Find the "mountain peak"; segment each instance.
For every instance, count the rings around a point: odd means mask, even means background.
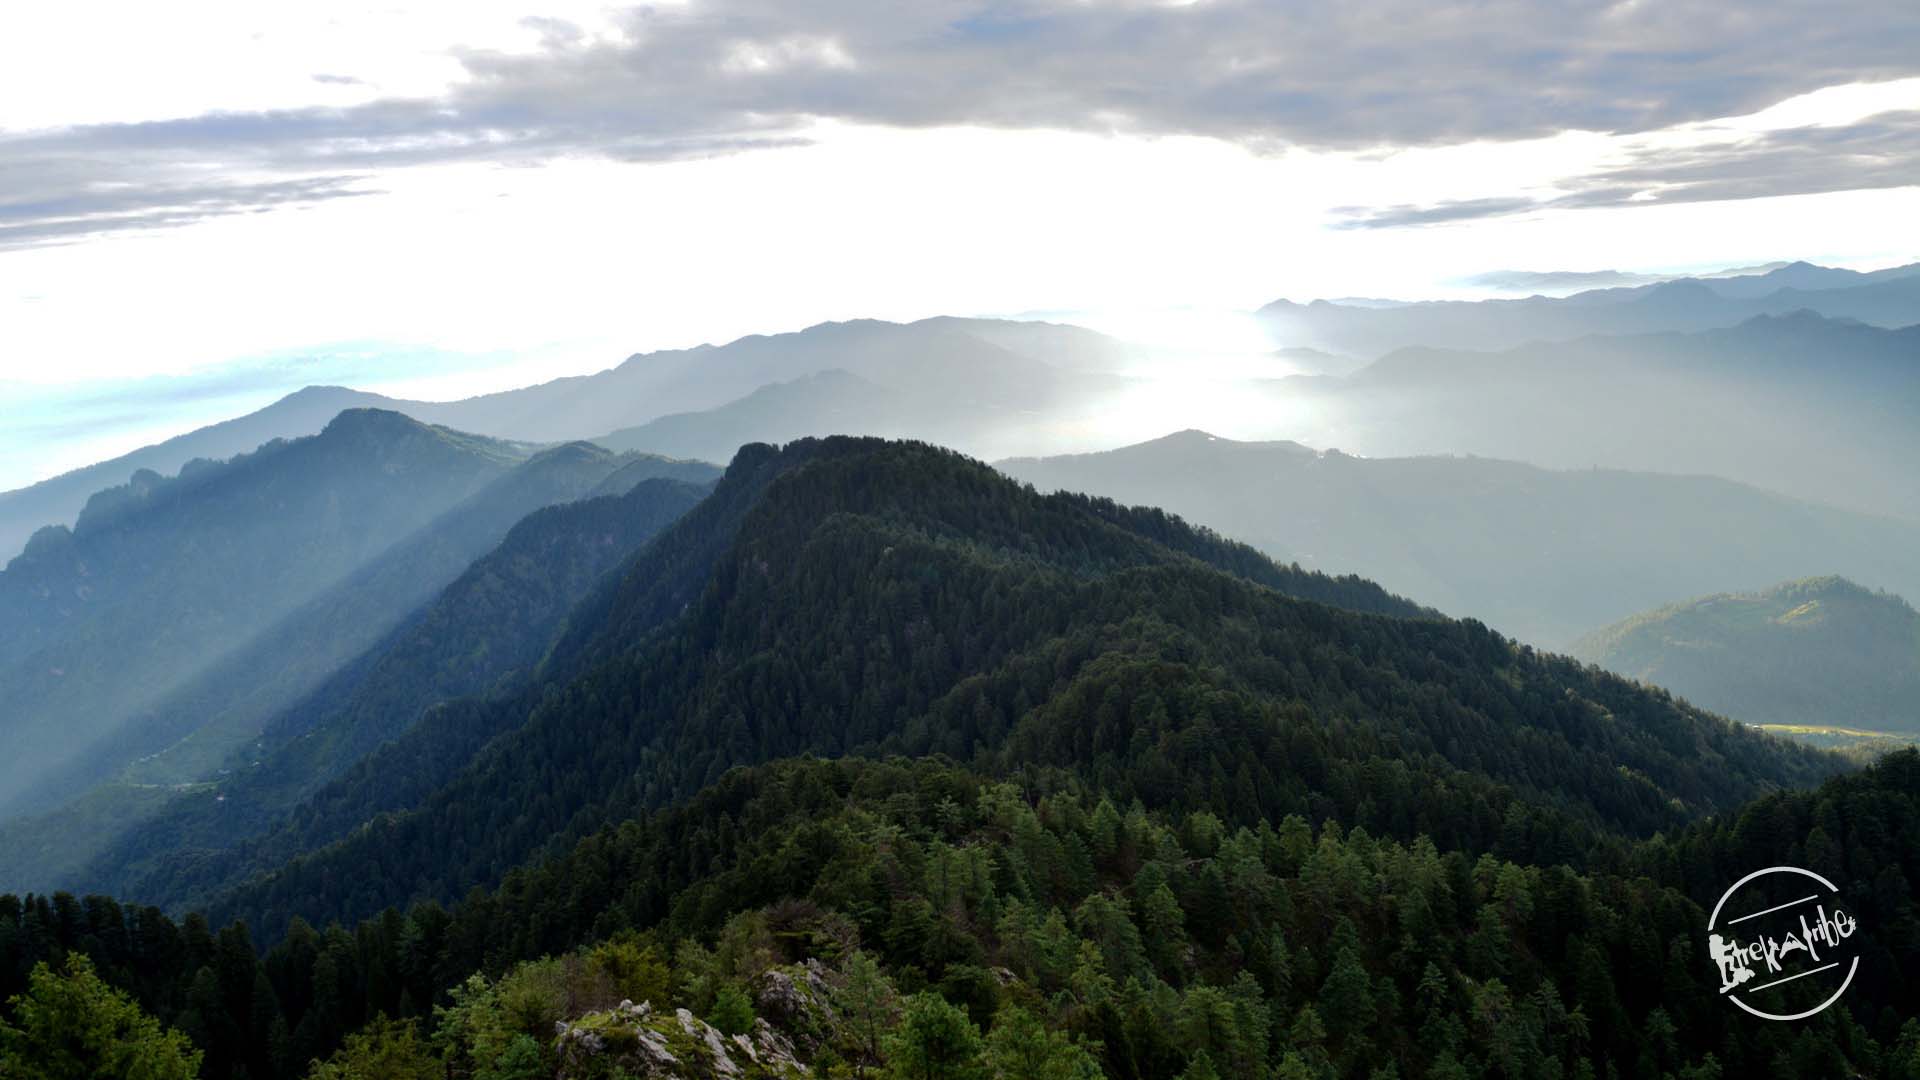
[[[1225,440],[1201,429],[1189,428],[1166,435],[1156,440],[1149,440],[1149,444],[1156,443],[1171,445],[1199,443],[1231,442],[1235,440]]]
[[[401,413],[392,410],[370,407],[357,407],[341,411],[322,431],[322,436],[356,433],[376,433],[426,430],[427,426]]]

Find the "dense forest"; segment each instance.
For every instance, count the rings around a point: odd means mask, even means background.
[[[1671,1076],[1693,1078],[1748,1075],[1920,1077],[1920,1022],[1897,1004],[1912,1001],[1920,938],[1907,884],[1920,869],[1920,756],[1910,751],[1811,793],[1769,798],[1739,815],[1636,847],[1621,873],[1525,864],[1294,816],[1239,826],[1206,809],[1180,814],[1114,803],[1065,770],[1030,769],[996,782],[942,760],[792,760],[733,773],[686,805],[604,831],[449,908],[431,904],[320,932],[301,920],[261,959],[246,929],[69,896],[0,899],[0,990],[22,994],[37,963],[59,971],[77,954],[204,1052],[200,1076],[251,1076],[322,1076],[603,1076],[644,1065],[649,1044],[678,1051],[693,1075],[720,1075],[697,1055],[705,1027],[673,1018],[674,1008],[760,1047],[780,1048],[831,1077],[891,1065],[891,1075],[949,1077]],[[1756,1023],[1718,999],[1697,940],[1722,876],[1782,856],[1802,857],[1836,875],[1874,937],[1849,1001],[1802,1025]],[[592,1042],[552,1038],[561,1021],[603,1036]]]
[[[1908,885],[1920,871],[1920,758],[1910,752],[1851,775],[1836,758],[1752,732],[1596,669],[1521,647],[1476,623],[1448,621],[1364,583],[1286,568],[1161,513],[1023,487],[962,456],[923,445],[834,438],[743,450],[717,488],[582,598],[526,681],[430,709],[406,736],[291,812],[295,823],[324,805],[347,830],[293,860],[180,856],[146,878],[138,906],[65,894],[0,899],[0,999],[13,998],[0,1055],[40,1053],[35,1018],[60,1010],[94,1017],[203,1077],[795,1075],[934,1077],[1571,1077],[1789,1075],[1920,1077],[1920,1024],[1910,1009],[1920,938]],[[1704,950],[1705,906],[1748,869],[1801,859],[1833,875],[1870,934],[1861,980],[1841,1006],[1802,1024],[1756,1024],[1718,998]],[[374,802],[392,781],[411,799]]]

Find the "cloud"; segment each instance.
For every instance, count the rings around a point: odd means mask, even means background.
[[[1514,195],[1442,202],[1424,205],[1402,204],[1384,207],[1366,207],[1350,206],[1334,208],[1332,212],[1337,218],[1336,228],[1382,228],[1426,225],[1515,214],[1540,208],[1541,201]]]
[[[1920,181],[1920,110],[1898,110],[1878,114],[1852,124],[1797,127],[1730,139],[1714,139],[1689,146],[1649,145],[1628,148],[1624,160],[1560,182],[1558,194],[1537,197],[1505,196],[1446,201],[1429,204],[1336,208],[1336,228],[1394,228],[1499,217],[1552,209],[1663,205],[1913,186]]]
[[[1792,96],[1838,83],[1920,74],[1920,11],[1876,6],[1846,10],[1804,0],[1763,0],[1733,8],[1714,0],[1654,4],[1512,0],[1344,0],[1340,4],[1212,0],[1181,6],[1154,0],[933,0],[918,4],[857,0],[798,5],[772,0],[698,0],[682,8],[647,7],[630,14],[616,39],[591,38],[542,24],[544,47],[534,54],[472,53],[462,57],[474,79],[454,103],[483,113],[514,109],[555,122],[578,121],[584,111],[622,127],[717,129],[747,118],[829,117],[891,125],[971,124],[1214,136],[1250,143],[1349,149],[1532,137],[1570,129],[1628,133],[1755,111]]]
[[[105,233],[174,227],[217,217],[370,194],[373,190],[358,186],[363,177],[344,175],[256,182],[152,183],[116,185],[99,183],[73,191],[19,195],[0,202],[0,248],[48,245]]]
[[[905,127],[955,125],[1210,136],[1258,148],[1374,149],[1537,137],[1570,129],[1631,134],[1754,111],[1823,86],[1920,74],[1920,5],[1834,5],[1813,0],[1606,2],[1599,0],[1343,0],[1339,3],[1129,0],[824,0],[695,0],[682,6],[645,6],[623,14],[612,31],[590,33],[556,18],[526,20],[539,39],[532,52],[458,51],[467,79],[441,99],[386,99],[355,107],[204,116],[145,124],[103,125],[0,140],[7,171],[31,184],[64,169],[89,193],[117,182],[173,184],[175,170],[232,169],[316,179],[347,170],[451,160],[539,161],[570,154],[652,161],[795,144],[816,118]],[[1702,158],[1698,175],[1662,188],[1703,198],[1780,186],[1799,190],[1891,182],[1886,157],[1908,158],[1890,139],[1821,176],[1794,152],[1736,160],[1731,173]],[[1413,225],[1523,212],[1537,201],[1494,197],[1354,211],[1354,227]],[[1572,194],[1568,206],[1622,202],[1672,169],[1650,160]],[[194,207],[167,203],[93,219],[106,229],[195,219]],[[14,221],[15,240],[72,234],[84,217]],[[264,206],[285,203],[262,182],[237,187],[217,212],[234,212],[253,192]]]
[[[1610,205],[1625,201],[1713,201],[1844,190],[1905,186],[1920,182],[1920,109],[1885,112],[1851,125],[1797,127],[1730,144],[1708,144],[1689,149],[1648,148],[1638,151],[1627,164],[1586,177],[1589,188],[1569,197],[1569,205]]]

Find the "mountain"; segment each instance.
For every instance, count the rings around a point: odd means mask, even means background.
[[[1037,324],[1044,333],[1011,335],[1005,327],[1025,324],[985,324],[996,329],[983,331],[976,320],[941,319],[901,326],[885,323],[847,324],[804,332],[845,343],[837,359],[858,363],[759,386],[737,399],[707,410],[665,416],[594,438],[608,447],[723,460],[743,443],[843,434],[918,438],[983,454],[1047,444],[1098,415],[1102,403],[1127,384],[1121,375],[1073,370],[993,344],[987,338],[1060,347],[1063,360],[1107,366],[1087,359],[1087,341],[1068,332],[1078,328]]]
[[[1382,358],[1346,379],[1294,378],[1271,383],[1263,400],[1273,415],[1292,418],[1296,437],[1376,457],[1465,452],[1559,468],[1609,467],[1634,470],[1713,475],[1861,512],[1920,521],[1920,490],[1906,465],[1920,448],[1920,325],[1894,330],[1800,312],[1752,319],[1735,327],[1699,332],[1594,337],[1492,353],[1410,347]]]
[[[657,448],[655,452],[726,461],[730,449],[755,441],[782,442],[813,435],[835,432],[888,436],[900,434],[907,421],[901,414],[906,407],[903,394],[842,370],[828,370],[761,387],[739,399],[710,410],[664,416],[645,424],[597,436],[596,443],[618,450]]]
[[[10,704],[1,726],[12,752],[0,764],[0,801],[8,812],[46,808],[32,800],[37,785],[60,768],[78,764],[99,776],[131,760],[130,746],[98,743],[300,609],[327,595],[433,519],[510,473],[527,456],[524,448],[424,425],[389,411],[349,410],[315,437],[274,443],[222,464],[192,463],[173,479],[138,473],[131,484],[95,494],[73,528],[45,527],[0,576],[0,693]]]
[[[382,396],[336,387],[307,387],[251,414],[198,429],[165,441],[16,490],[0,493],[0,559],[12,559],[35,531],[49,524],[71,524],[90,496],[99,491],[124,485],[138,473],[172,475],[193,460],[218,461],[249,452],[275,439],[299,438],[317,433],[344,410],[358,408],[390,408],[394,403]]]
[[[1472,617],[1541,647],[1562,648],[1586,631],[1682,593],[1744,588],[1833,567],[1886,588],[1920,591],[1920,526],[1828,509],[1713,478],[1601,470],[1550,470],[1508,461],[1462,457],[1363,458],[1288,442],[1236,442],[1195,430],[1103,453],[1003,460],[996,468],[1044,490],[1078,491],[1165,508],[1284,559],[1322,570],[1354,573],[1460,617]]]
[[[1706,279],[1713,290],[1721,296],[1738,299],[1765,297],[1781,289],[1805,291],[1824,291],[1898,280],[1920,276],[1920,262],[1868,272],[1820,266],[1802,260],[1771,268],[1763,273]]]
[[[1378,357],[1399,349],[1421,346],[1444,349],[1503,350],[1537,342],[1567,341],[1595,334],[1622,335],[1726,328],[1761,315],[1781,315],[1800,310],[1892,328],[1920,323],[1920,264],[1866,274],[1796,263],[1761,274],[1717,279],[1683,278],[1630,287],[1595,289],[1560,298],[1542,296],[1484,301],[1426,301],[1387,306],[1277,300],[1255,313],[1278,345],[1315,348],[1346,355]]]
[[[450,732],[469,713],[432,707],[449,699],[506,692],[532,674],[561,630],[567,613],[601,578],[704,497],[706,486],[660,476],[636,480],[628,491],[548,507],[530,514],[427,604],[298,702],[271,719],[228,768],[145,813],[117,816],[108,847],[73,850],[74,827],[54,828],[45,820],[24,822],[0,835],[11,847],[56,834],[69,838],[54,852],[42,853],[27,880],[139,895],[141,878],[166,859],[190,860],[198,869],[244,857],[236,847],[263,833],[276,834],[243,853],[256,860],[268,846],[288,856],[338,838],[360,819],[333,826],[326,799],[316,800],[296,824],[284,820],[295,805],[355,767],[381,776],[374,791],[349,781],[346,786],[375,800],[356,807],[362,813],[401,804],[428,777],[450,775],[493,733],[466,725]],[[459,739],[468,740],[464,756],[449,749]]]
[[[659,417],[719,408],[766,386],[831,371],[846,372],[885,386],[923,392],[944,387],[985,409],[1035,394],[1042,401],[1064,381],[1091,389],[1106,388],[1137,354],[1135,348],[1081,327],[1042,322],[936,317],[905,325],[871,320],[822,324],[794,333],[749,336],[724,345],[636,354],[610,370],[449,402],[407,401],[336,387],[308,387],[252,414],[206,428],[12,492],[0,493],[0,558],[6,558],[42,525],[70,523],[94,491],[123,484],[140,470],[169,475],[195,459],[218,460],[252,450],[269,440],[314,435],[345,408],[376,408],[397,412],[427,423],[498,438],[547,443],[590,438],[644,424]],[[741,438],[700,443],[722,462],[742,443],[772,436],[751,431]],[[899,415],[889,434],[916,434],[917,413]],[[961,435],[968,430],[950,419],[943,429]],[[824,434],[837,429],[809,425],[803,433]],[[1016,452],[986,443],[981,452]]]
[[[1863,773],[1617,678],[1424,611],[1369,585],[1286,568],[1160,512],[1028,489],[958,455],[917,444],[835,439],[743,448],[713,492],[581,601],[534,683],[492,701],[453,702],[449,735],[495,719],[500,733],[447,783],[408,806],[370,813],[333,844],[272,867],[184,921],[98,897],[0,897],[0,992],[21,990],[32,964],[86,948],[115,985],[206,1049],[212,1075],[292,1076],[334,1053],[344,1075],[603,1075],[652,1069],[700,1078],[909,1068],[930,1058],[963,1075],[1165,1076],[1418,1075],[1899,1075],[1885,1063],[1920,1046],[1920,1024],[1907,1024],[1919,938],[1903,881],[1920,871],[1920,755],[1898,755]],[[1871,933],[1851,1000],[1817,1025],[1754,1025],[1720,998],[1699,940],[1715,897],[1749,868],[1804,861],[1834,875]],[[1813,992],[1806,979],[1779,994],[1786,1004]]]
[[[638,354],[609,370],[434,407],[434,421],[503,437],[542,440],[584,438],[633,426],[663,416],[714,409],[769,385],[827,371],[843,371],[880,384],[909,389],[927,383],[982,394],[1015,392],[1059,374],[1104,375],[1124,363],[1130,352],[1123,344],[1082,328],[1049,323],[939,317],[903,324],[868,319],[820,324],[798,332],[748,336],[724,345]]]
[[[1694,702],[1748,723],[1920,734],[1920,615],[1899,596],[1864,588],[1840,577],[1829,576],[1789,582],[1756,592],[1706,596],[1639,614],[1586,636],[1574,645],[1572,654],[1620,674],[1663,687]]]
[[[538,684],[461,722],[504,732],[448,782],[405,809],[373,815],[339,841],[214,897],[211,914],[275,928],[296,912],[314,921],[363,917],[402,897],[453,897],[569,837],[690,796],[735,766],[803,753],[867,756],[945,754],[996,774],[1108,758],[1142,779],[1112,791],[1118,801],[1172,799],[1185,769],[1257,801],[1263,814],[1322,812],[1410,838],[1416,820],[1442,844],[1484,845],[1505,826],[1559,859],[1593,847],[1602,837],[1648,835],[1778,786],[1813,782],[1836,765],[1567,661],[1524,650],[1479,626],[1441,620],[1366,583],[1288,569],[1163,514],[1073,495],[1042,496],[964,457],[920,445],[834,439],[742,449],[716,492],[645,549],[612,589],[584,602]],[[206,887],[184,865],[146,897],[174,904]],[[1217,738],[1243,750],[1215,757]]]

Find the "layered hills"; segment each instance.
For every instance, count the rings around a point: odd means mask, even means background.
[[[1142,444],[1100,453],[1003,460],[996,468],[1042,489],[1079,491],[1161,507],[1254,545],[1274,557],[1315,568],[1356,573],[1459,617],[1471,617],[1543,648],[1564,648],[1588,630],[1665,602],[1678,591],[1748,588],[1837,568],[1860,580],[1901,591],[1920,590],[1920,527],[1795,500],[1709,477],[1589,469],[1553,470],[1496,459],[1453,456],[1366,458],[1284,442],[1242,442],[1188,430]]]
[[[1487,353],[1422,347],[1398,350],[1347,378],[1293,378],[1271,384],[1265,401],[1275,415],[1293,418],[1295,437],[1376,457],[1453,453],[1505,458],[1553,468],[1602,467],[1720,477],[1869,514],[1920,520],[1920,490],[1905,463],[1920,453],[1920,362],[1920,324],[1891,330],[1802,311],[1695,333],[1613,334]]]
[[[374,408],[497,438],[546,443],[592,438],[636,427],[661,417],[718,408],[768,386],[826,372],[842,372],[903,395],[902,403],[850,415],[879,425],[855,430],[894,435],[928,413],[921,396],[935,386],[955,394],[954,406],[990,407],[1027,394],[1058,396],[1071,390],[1079,397],[1100,391],[1136,351],[1121,342],[1081,328],[1049,323],[939,317],[905,325],[872,320],[822,324],[799,332],[746,337],[724,345],[637,354],[604,371],[451,402],[408,401],[339,387],[308,387],[252,414],[194,431],[98,464],[0,495],[0,557],[7,557],[42,525],[69,524],[94,492],[126,483],[138,471],[169,475],[193,460],[222,460],[273,440],[316,434],[344,409]],[[717,461],[727,461],[737,446],[770,433],[750,433],[743,437],[699,444]],[[624,440],[621,445],[654,452],[663,448]],[[796,434],[824,434],[831,430],[810,426]],[[988,441],[980,452],[1004,452]]]
[[[631,485],[644,475],[712,476],[711,467],[573,445],[524,456],[518,447],[429,427],[395,413],[348,411],[317,436],[265,448],[225,464],[196,465],[172,480],[154,477],[96,496],[74,530],[51,527],[0,578],[0,595],[10,602],[8,656],[0,682],[12,705],[4,721],[12,746],[6,809],[44,813],[79,799],[92,825],[41,832],[44,846],[69,859],[85,856],[99,828],[123,828],[166,789],[203,780],[286,709],[387,633],[536,508],[591,494],[618,476]],[[115,789],[103,803],[92,789],[102,782]],[[21,865],[7,858],[8,881]]]
[[[1865,274],[1797,262],[1759,274],[1720,278],[1683,278],[1637,286],[1593,289],[1558,298],[1539,296],[1511,300],[1414,302],[1385,305],[1315,301],[1304,305],[1281,299],[1262,307],[1256,314],[1280,344],[1375,358],[1403,348],[1420,346],[1462,350],[1505,350],[1533,342],[1565,341],[1587,336],[1697,331],[1730,326],[1757,316],[1787,314],[1799,310],[1891,328],[1920,322],[1920,263]]]
[[[921,445],[838,439],[743,449],[714,493],[641,552],[612,587],[588,597],[549,659],[546,683],[477,709],[462,725],[503,732],[443,787],[282,868],[235,866],[209,877],[190,859],[141,882],[137,893],[174,903],[201,898],[256,925],[363,916],[407,896],[455,896],[566,836],[690,796],[732,767],[794,754],[945,754],[995,773],[1109,754],[1117,767],[1198,769],[1275,815],[1315,809],[1394,833],[1445,819],[1448,842],[1481,846],[1505,829],[1569,858],[1605,837],[1643,835],[1832,770],[1830,760],[1742,730],[1573,663],[1538,655],[1476,625],[1448,622],[1366,583],[1283,567],[1165,515],[1072,495],[1041,496],[966,458]],[[1177,784],[1117,789],[1115,798],[1173,799]],[[1214,737],[1240,751],[1217,757]]]

